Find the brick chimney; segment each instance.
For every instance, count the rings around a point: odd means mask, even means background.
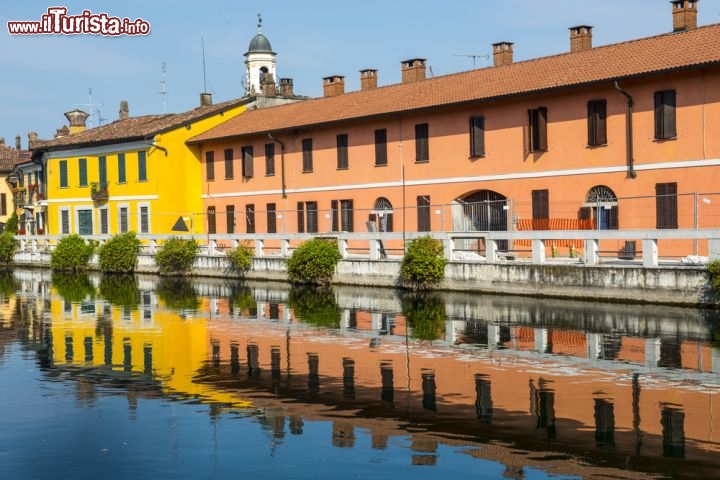
[[[212,94],[207,92],[202,92],[204,93],[200,93],[200,107],[204,107],[213,105]]]
[[[377,69],[365,69],[360,71],[361,90],[363,91],[377,88]]]
[[[65,125],[62,126],[62,127],[56,130],[56,133],[54,138],[57,139],[69,136],[70,132],[69,128]]]
[[[34,148],[38,140],[38,133],[36,132],[29,132],[28,135],[28,149],[31,150]]]
[[[324,97],[331,97],[343,95],[345,93],[344,89],[345,85],[344,80],[344,76],[336,75],[325,77],[323,79]]]
[[[128,101],[126,100],[122,100],[120,101],[119,110],[119,120],[126,120],[129,116],[129,108]]]
[[[674,0],[671,1],[673,12],[673,31],[677,32],[680,31],[692,30],[697,28],[697,6],[698,0]]]
[[[263,75],[260,83],[261,89],[261,93],[264,95],[273,96],[277,95],[277,86],[276,86],[273,74],[268,72]]]
[[[408,83],[425,80],[426,76],[426,59],[418,58],[402,61],[402,83]]]
[[[70,131],[71,135],[81,132],[86,130],[85,122],[89,115],[86,113],[76,108],[75,110],[67,112],[64,114],[68,120],[70,125]]]
[[[16,150],[18,150],[18,151],[22,149],[21,140],[21,136],[19,135],[18,134],[15,138],[15,142]]]
[[[592,47],[592,26],[582,25],[570,27],[570,51],[574,53],[586,50],[590,50]]]
[[[281,96],[286,97],[294,97],[294,87],[292,78],[280,78],[280,90]]]
[[[493,50],[493,54],[494,66],[498,66],[509,65],[513,63],[513,42],[500,42],[492,44]]]

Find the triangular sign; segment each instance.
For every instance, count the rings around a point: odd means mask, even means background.
[[[189,232],[189,230],[183,218],[184,217],[179,217],[178,219],[172,228],[172,231],[179,232]]]

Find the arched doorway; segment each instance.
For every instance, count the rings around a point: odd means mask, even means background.
[[[586,196],[585,202],[580,215],[581,220],[592,219],[593,224],[593,228],[600,230],[618,229],[618,203],[616,195],[609,187],[603,185],[599,185],[590,189]]]
[[[506,197],[496,192],[488,190],[479,190],[458,200],[462,208],[463,221],[462,230],[467,231],[504,231],[508,230],[508,201]]]
[[[393,232],[393,207],[390,201],[384,197],[377,198],[369,215],[369,221],[375,223],[377,226],[377,230],[381,232]]]

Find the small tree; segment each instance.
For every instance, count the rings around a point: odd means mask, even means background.
[[[104,244],[100,246],[98,253],[98,260],[101,271],[106,272],[126,273],[133,272],[137,266],[139,252],[141,247],[141,243],[136,237],[135,232],[128,232],[113,237]]]
[[[428,236],[424,236],[413,240],[409,243],[401,264],[400,274],[400,278],[402,286],[416,290],[425,290],[430,289],[440,284],[444,277],[444,272],[446,261],[444,257],[442,244]]]
[[[53,270],[68,271],[82,271],[86,270],[96,248],[96,242],[92,241],[87,242],[80,236],[75,234],[61,238],[52,254],[51,259],[51,267]]]
[[[288,276],[291,283],[300,284],[313,284],[328,285],[332,278],[337,264],[342,257],[335,241],[317,238],[307,241],[296,248],[286,262]]]
[[[18,223],[18,219],[17,212],[13,211],[5,224],[4,231],[9,233],[13,235],[17,235]]]
[[[199,246],[195,240],[186,240],[175,237],[172,237],[165,243],[163,247],[155,256],[155,262],[159,268],[160,275],[168,275],[188,273],[192,268]]]
[[[0,235],[0,265],[9,266],[13,261],[13,257],[17,246],[17,242],[14,237],[14,232],[5,232]]]
[[[253,253],[251,247],[247,245],[240,245],[229,250],[226,254],[230,263],[230,269],[240,275],[244,275],[252,266],[252,259]]]

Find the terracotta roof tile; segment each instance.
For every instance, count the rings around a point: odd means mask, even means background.
[[[720,23],[682,32],[675,32],[571,53],[567,53],[519,62],[504,66],[485,68],[443,76],[406,84],[397,84],[366,91],[357,91],[334,97],[322,98],[247,112],[190,139],[190,143],[236,136],[257,134],[307,126],[328,124],[403,112],[497,99],[504,97],[627,78],[705,65],[720,65]]]
[[[0,172],[11,172],[16,165],[28,161],[31,159],[31,152],[27,150],[19,150],[9,147],[6,145],[0,145]]]

